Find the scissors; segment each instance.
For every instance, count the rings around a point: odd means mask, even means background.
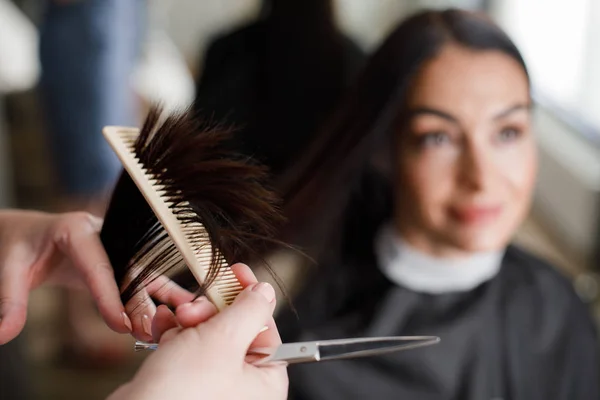
[[[257,366],[279,364],[295,364],[347,359],[379,355],[427,346],[439,343],[441,338],[434,336],[392,336],[390,337],[382,337],[341,339],[317,341],[286,343],[277,347],[267,348],[251,348],[247,354],[248,362]],[[134,344],[137,351],[158,349],[158,344],[138,341]]]

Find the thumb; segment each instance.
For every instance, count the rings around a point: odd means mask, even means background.
[[[229,349],[236,353],[245,356],[247,350],[251,344],[265,326],[270,320],[275,307],[275,292],[272,286],[268,283],[262,282],[247,287],[238,295],[233,304],[226,308],[206,323],[211,326],[212,332],[219,336],[219,340],[225,340]],[[203,328],[201,323],[197,329],[206,332],[206,327]]]
[[[27,269],[17,265],[9,265],[4,259],[0,263],[0,345],[7,343],[16,337],[22,330],[25,324],[27,311],[28,293]]]

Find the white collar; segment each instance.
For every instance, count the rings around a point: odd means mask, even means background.
[[[375,250],[379,267],[384,275],[390,280],[396,284],[418,292],[433,294],[468,291],[493,278],[500,269],[504,251],[476,253],[466,259],[449,259],[437,258],[426,254],[412,247],[395,233],[392,226],[389,224],[384,226],[377,236],[375,244]]]

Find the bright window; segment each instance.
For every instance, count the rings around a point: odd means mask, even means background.
[[[535,91],[576,118],[581,117],[600,129],[600,26],[600,3],[596,0],[507,0],[493,0],[490,13],[509,34],[520,49],[530,69]]]

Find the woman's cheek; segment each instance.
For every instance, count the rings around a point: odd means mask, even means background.
[[[527,212],[532,198],[537,172],[537,152],[533,144],[526,143],[504,157],[501,168],[504,178],[506,191],[516,211],[520,214]]]

